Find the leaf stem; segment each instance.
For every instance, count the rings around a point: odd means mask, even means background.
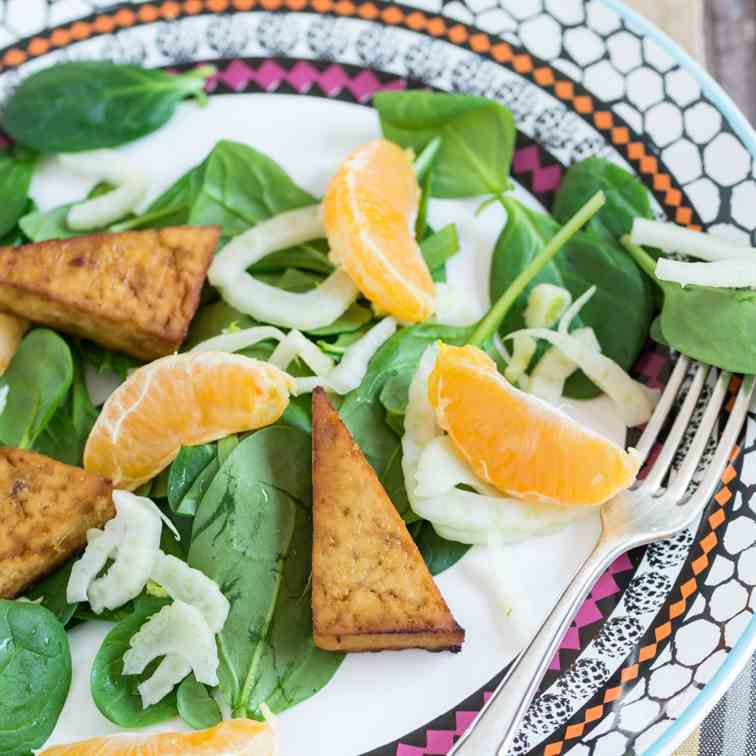
[[[599,191],[571,218],[549,242],[540,254],[521,272],[477,326],[468,344],[479,347],[490,338],[497,330],[512,306],[531,281],[542,269],[604,205],[606,201],[604,193]]]
[[[430,170],[442,145],[442,141],[441,137],[435,137],[425,146],[414,162],[414,169],[418,183],[421,183]]]
[[[655,271],[656,265],[654,259],[641,247],[633,243],[629,235],[626,235],[621,238],[621,243],[635,261],[648,276],[658,283]]]

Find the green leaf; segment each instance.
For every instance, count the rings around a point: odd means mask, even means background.
[[[756,292],[746,289],[730,289],[694,286],[683,287],[676,283],[661,281],[655,278],[655,260],[644,250],[623,240],[627,249],[644,270],[659,286],[664,295],[661,315],[654,324],[651,335],[656,340],[694,359],[734,373],[756,374],[756,352],[753,348],[753,335],[756,324]]]
[[[122,381],[126,380],[130,371],[141,366],[142,362],[131,356],[121,352],[117,352],[88,340],[80,339],[77,344],[77,350],[85,362],[89,364],[99,372],[112,373],[119,377]]]
[[[177,691],[177,707],[179,715],[190,727],[199,730],[210,728],[222,721],[222,715],[219,707],[208,691],[206,686],[198,682],[193,674],[183,680]]]
[[[242,330],[252,327],[257,324],[252,318],[244,314],[222,301],[218,301],[203,306],[199,309],[192,322],[186,339],[181,347],[182,351],[188,351],[198,344],[209,339],[219,335],[230,328]]]
[[[277,712],[315,693],[335,671],[342,658],[313,648],[309,587],[309,562],[311,530],[311,506],[310,435],[292,428],[272,427],[248,436],[227,458],[202,500],[195,519],[189,563],[219,583],[231,605],[229,617],[219,636],[221,663],[219,673],[221,689],[235,716],[255,715],[258,704],[265,700]]]
[[[28,194],[32,176],[36,165],[36,156],[31,154],[14,155],[7,153],[0,153],[0,237],[4,237],[13,231],[22,215],[26,212],[29,204]]]
[[[449,224],[439,231],[426,237],[420,244],[421,252],[431,273],[433,280],[437,282],[446,280],[446,261],[460,250],[456,226],[453,224]]]
[[[45,428],[35,441],[33,447],[36,451],[73,466],[82,466],[84,449],[90,433],[99,413],[91,401],[84,377],[83,368],[78,360],[74,365],[74,377],[72,387],[68,394],[65,403],[60,406]]]
[[[500,328],[502,335],[524,328],[524,313],[530,291],[537,284],[548,282],[568,289],[575,300],[594,284],[598,290],[573,322],[573,327],[588,326],[593,328],[605,354],[627,370],[633,365],[645,344],[654,310],[653,293],[642,272],[615,242],[591,233],[579,232],[572,237],[562,250],[533,277],[513,303]],[[504,198],[509,220],[496,243],[491,268],[490,291],[493,301],[509,290],[515,280],[543,251],[560,229],[559,224],[548,216],[532,211],[511,198]],[[565,393],[573,398],[588,398],[600,392],[580,373],[572,377],[566,386]]]
[[[598,191],[604,191],[607,203],[587,224],[585,229],[616,244],[626,234],[630,233],[635,218],[654,219],[649,192],[640,180],[619,166],[601,157],[592,157],[572,165],[563,178],[555,199],[553,215],[558,222],[565,223]]]
[[[284,271],[288,268],[295,268],[323,275],[329,275],[334,269],[328,258],[328,243],[323,239],[304,243],[297,247],[282,250],[271,253],[256,263],[249,270],[254,275],[262,273],[272,273]]]
[[[470,545],[447,540],[437,534],[430,522],[423,521],[417,533],[413,536],[424,559],[432,575],[438,575],[452,566],[464,556],[470,548]]]
[[[179,102],[188,96],[199,96],[203,91],[205,79],[213,70],[206,67],[175,75],[158,70],[101,61],[79,61],[60,64],[35,73],[24,80],[5,105],[0,121],[5,130],[19,143],[45,153],[81,151],[122,145],[157,130],[171,118]]]
[[[510,188],[509,173],[514,148],[516,132],[512,113],[502,105],[486,98],[468,95],[409,91],[405,92],[383,92],[375,95],[374,104],[379,114],[383,133],[389,139],[418,153],[438,136],[443,141],[433,164],[431,191],[434,196],[451,198],[503,193]]]
[[[41,604],[53,613],[65,627],[73,617],[78,607],[77,603],[69,604],[66,600],[66,592],[71,570],[77,558],[71,558],[48,576],[37,582],[24,596],[31,601],[36,602],[42,598]]]
[[[307,331],[308,335],[325,337],[351,333],[359,331],[362,336],[363,328],[373,321],[374,317],[373,313],[371,309],[357,303],[353,303],[342,315],[329,325],[320,328]]]
[[[48,608],[27,602],[0,600],[0,753],[15,756],[42,747],[54,728],[67,697],[71,681],[72,669],[68,639],[63,626]]]
[[[189,515],[193,515],[197,509],[191,508],[187,511],[186,506],[182,508],[182,503],[187,494],[200,476],[212,462],[217,462],[215,444],[203,444],[198,446],[183,447],[170,467],[167,488],[167,495],[169,506],[174,513]]]
[[[168,603],[167,599],[146,596],[142,596],[135,600],[132,613],[113,627],[104,639],[92,665],[90,680],[92,698],[99,711],[112,722],[121,727],[129,728],[144,727],[165,721],[177,715],[175,690],[159,702],[144,709],[137,688],[139,684],[151,676],[160,660],[154,660],[141,675],[122,675],[123,656],[128,649],[131,638],[150,617]]]
[[[6,405],[0,416],[0,441],[7,445],[28,449],[45,429],[55,413],[65,399],[73,380],[74,368],[71,352],[65,341],[53,331],[46,329],[36,329],[25,335],[7,371],[0,379],[0,390],[8,392]]]

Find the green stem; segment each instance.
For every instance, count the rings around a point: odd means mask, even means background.
[[[619,240],[635,261],[648,276],[658,283],[655,272],[656,264],[653,258],[641,247],[632,243],[631,239],[629,235],[625,235]]]
[[[442,145],[442,141],[441,137],[434,137],[425,147],[417,157],[414,162],[414,169],[418,183],[422,183],[423,180],[432,167],[433,164]]]
[[[543,268],[604,205],[606,201],[604,193],[599,191],[571,218],[549,242],[540,254],[533,259],[521,272],[477,326],[469,342],[470,345],[479,347],[495,333],[513,305],[531,281]]]

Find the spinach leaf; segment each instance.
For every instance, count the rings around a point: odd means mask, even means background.
[[[29,240],[34,243],[56,239],[63,239],[78,236],[80,232],[71,231],[68,227],[67,222],[68,213],[75,203],[71,203],[46,211],[34,210],[24,215],[19,219],[19,226]]]
[[[132,614],[117,623],[105,638],[93,662],[90,679],[92,697],[99,711],[109,720],[119,726],[128,728],[141,727],[159,723],[176,716],[177,712],[175,691],[157,703],[143,709],[137,686],[152,675],[160,660],[156,660],[140,675],[122,675],[124,653],[128,650],[131,638],[150,617],[168,603],[167,599],[143,595],[135,600]]]
[[[66,699],[70,687],[72,670],[68,639],[62,624],[47,608],[32,603],[0,600],[0,754],[25,754],[43,745],[53,730]]]
[[[179,102],[189,95],[205,100],[203,91],[206,78],[215,71],[210,67],[202,67],[179,75],[128,65],[121,65],[103,61],[81,61],[60,64],[38,72],[25,79],[5,105],[0,121],[5,130],[19,143],[43,152],[73,152],[121,145],[157,130],[172,117]]]
[[[383,92],[375,95],[374,104],[379,114],[383,133],[389,139],[418,153],[437,136],[443,140],[434,161],[431,182],[431,192],[434,196],[451,198],[503,193],[510,188],[509,175],[516,134],[513,116],[506,107],[489,99],[477,96],[416,91],[401,92]]]
[[[230,615],[218,639],[221,652],[220,687],[235,716],[252,715],[263,700],[279,711],[313,694],[331,677],[342,657],[313,648],[309,587],[309,539],[311,535],[311,506],[310,435],[292,428],[272,427],[248,436],[228,457],[202,500],[195,519],[188,564],[203,571],[220,585],[231,604]]]
[[[524,313],[530,291],[537,284],[546,282],[567,288],[576,299],[594,284],[597,288],[596,293],[573,322],[575,327],[586,325],[593,328],[605,354],[627,370],[633,365],[646,341],[654,310],[653,293],[643,273],[616,243],[607,238],[579,231],[565,246],[528,284],[512,306],[500,327],[502,333],[506,334],[524,327]],[[510,288],[514,280],[542,251],[561,228],[551,217],[530,210],[512,198],[506,197],[502,199],[508,214],[508,221],[496,244],[491,268],[490,293],[494,301]],[[576,398],[587,398],[598,395],[598,390],[580,373],[570,379],[565,388],[566,395]]]
[[[324,240],[315,240],[296,247],[274,252],[257,262],[249,270],[255,275],[262,273],[279,272],[289,268],[295,268],[328,276],[334,269],[328,258],[328,243]]]
[[[354,343],[366,333],[367,328],[363,327],[357,331],[349,333],[341,333],[334,341],[329,341],[324,339],[317,342],[320,349],[339,359],[344,354],[348,347]]]
[[[449,224],[439,231],[428,236],[420,243],[421,252],[435,282],[446,282],[446,261],[459,251],[459,242],[455,224]]]
[[[641,181],[621,167],[601,157],[592,157],[576,163],[565,174],[556,196],[552,214],[558,222],[565,223],[598,191],[604,191],[607,203],[587,224],[586,229],[605,239],[617,242],[626,234],[630,233],[635,218],[654,219],[649,192]]]
[[[183,447],[170,467],[167,489],[167,497],[170,508],[174,513],[193,515],[196,510],[185,511],[181,506],[185,497],[199,477],[212,462],[217,462],[216,449],[214,444],[202,444],[197,446]]]
[[[729,289],[695,286],[683,287],[676,283],[657,280],[655,276],[656,261],[644,250],[623,240],[625,246],[649,277],[657,283],[663,294],[663,303],[661,315],[655,322],[652,335],[655,339],[692,358],[725,370],[737,373],[756,374],[756,353],[753,348],[753,334],[756,327],[756,292],[746,289]]]
[[[28,196],[29,188],[36,163],[36,156],[32,154],[21,154],[13,155],[6,153],[0,153],[0,237],[4,237],[14,229],[22,215],[26,212],[29,202]]]
[[[36,329],[28,333],[22,341],[7,371],[0,379],[0,390],[7,391],[7,402],[4,410],[0,415],[0,441],[6,445],[24,448],[30,447],[46,427],[66,396],[73,381],[73,360],[70,349],[64,340],[53,331],[46,329]]]
[[[82,464],[84,449],[90,433],[99,413],[91,401],[84,377],[83,368],[78,360],[74,365],[74,375],[72,387],[64,404],[61,405],[43,431],[34,442],[33,448],[39,452],[73,466],[78,466]]]
[[[182,351],[188,351],[201,342],[213,337],[220,335],[223,331],[231,328],[241,330],[252,327],[257,323],[251,317],[239,311],[222,301],[218,301],[203,306],[199,309],[192,322],[186,339],[181,347]]]
[[[190,727],[200,730],[212,727],[222,721],[221,711],[217,703],[212,697],[204,684],[198,682],[192,673],[182,681],[177,690],[177,707],[179,715]]]
[[[358,303],[353,303],[342,315],[329,325],[320,328],[307,331],[310,336],[334,336],[363,330],[363,328],[373,321],[374,317],[373,313],[371,309]]]
[[[447,540],[438,535],[430,522],[422,521],[419,526],[419,530],[413,536],[424,559],[432,575],[438,575],[454,565],[470,549],[470,545]]]
[[[78,604],[69,604],[66,600],[66,591],[71,571],[76,558],[71,558],[55,571],[35,584],[30,590],[26,592],[25,597],[31,601],[36,602],[42,599],[41,604],[53,613],[65,627],[75,614]]]
[[[135,358],[122,352],[117,352],[88,340],[80,339],[76,344],[77,350],[84,361],[92,366],[99,372],[106,372],[113,373],[123,381],[127,379],[129,372],[133,369],[140,367],[143,363]]]

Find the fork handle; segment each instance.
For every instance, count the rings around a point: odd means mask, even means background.
[[[583,601],[604,571],[625,549],[617,542],[608,540],[602,535],[593,551],[573,578],[563,594],[536,633],[530,643],[514,662],[509,672],[467,731],[451,750],[447,756],[505,756],[512,745],[516,733],[560,642]]]

